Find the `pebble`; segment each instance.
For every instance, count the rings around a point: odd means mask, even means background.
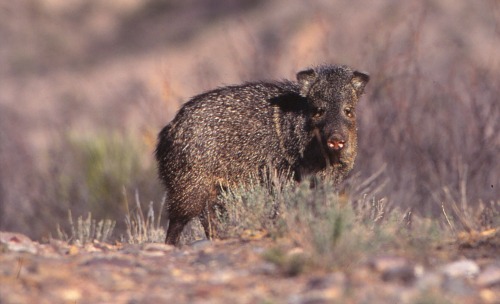
[[[479,273],[480,269],[478,265],[474,261],[470,260],[462,260],[446,264],[440,269],[442,273],[449,277],[465,277],[470,278],[475,276]]]
[[[33,254],[36,254],[38,250],[30,238],[22,234],[17,233],[5,232],[0,232],[0,242],[8,251],[19,252],[25,252]]]
[[[194,249],[200,250],[198,249],[204,249],[208,247],[213,245],[213,242],[207,239],[201,239],[203,240],[198,240],[191,243],[188,245],[190,246]]]
[[[236,279],[238,275],[235,271],[229,270],[219,270],[213,272],[209,280],[208,281],[212,284],[227,284],[232,281]]]
[[[174,246],[160,243],[149,243],[144,245],[142,249],[148,251],[163,251],[165,252],[174,250],[175,248]]]
[[[340,288],[331,288],[323,290],[316,290],[303,294],[298,294],[290,295],[287,302],[295,304],[322,304],[335,303],[344,295],[344,291]]]
[[[306,289],[310,290],[319,289],[326,289],[330,288],[334,286],[344,286],[346,283],[346,277],[344,273],[340,272],[336,272],[325,276],[319,276],[311,278],[307,283],[306,288]]]
[[[60,297],[66,302],[68,302],[77,303],[82,297],[83,296],[81,291],[79,289],[75,288],[62,288],[59,292]]]
[[[174,250],[175,248],[174,246],[161,243],[148,243],[143,245],[143,250],[149,252],[160,252],[164,254],[165,253]]]
[[[421,271],[419,269],[422,267],[417,267],[413,265],[405,258],[388,256],[383,257],[376,257],[370,260],[368,264],[374,270],[380,273],[383,280],[386,281],[401,281],[405,283],[411,283]]]
[[[385,272],[391,270],[405,267],[408,265],[408,261],[405,259],[401,257],[387,256],[383,256],[379,257],[375,257],[369,260],[368,265],[374,270],[378,272]]]

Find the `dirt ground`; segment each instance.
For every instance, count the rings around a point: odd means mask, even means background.
[[[77,246],[54,240],[45,245],[32,241],[24,235],[4,232],[0,233],[1,244],[0,259],[0,303],[352,303],[500,303],[500,231],[494,229],[475,235],[465,235],[454,243],[435,248],[432,258],[427,256],[425,265],[405,258],[404,253],[369,257],[363,263],[341,271],[330,271],[316,267],[304,270],[297,274],[285,270],[267,257],[272,248],[284,248],[287,256],[299,256],[307,254],[286,240],[272,240],[266,237],[250,239],[241,238],[210,242],[205,240],[198,241],[180,248],[154,243],[140,245],[95,243],[82,246]]]

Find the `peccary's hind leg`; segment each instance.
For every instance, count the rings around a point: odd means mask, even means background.
[[[200,194],[204,189],[192,188],[178,188],[182,191],[175,192],[171,192],[171,199],[167,207],[168,216],[170,220],[165,242],[168,244],[178,245],[183,229],[192,218],[199,216],[202,212],[206,195]]]
[[[172,191],[171,200],[167,208],[167,210],[170,221],[165,242],[168,244],[178,245],[182,231],[188,222],[195,217],[202,217],[202,215],[205,211],[207,204],[210,206],[216,202],[217,196],[217,192],[208,186],[198,184],[196,187],[179,187],[177,192]],[[208,225],[202,219],[202,223],[206,233],[211,230],[207,230]]]
[[[167,231],[165,243],[167,244],[174,245],[178,245],[180,238],[182,232],[185,226],[189,221],[191,219],[187,218],[171,217],[169,222],[169,226]]]

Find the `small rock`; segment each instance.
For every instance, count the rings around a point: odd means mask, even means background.
[[[306,287],[308,289],[325,289],[330,288],[334,286],[344,286],[346,281],[346,278],[344,274],[340,272],[335,272],[337,273],[333,273],[326,276],[318,277],[314,277],[309,280]]]
[[[470,260],[461,260],[444,265],[441,269],[441,272],[447,276],[452,277],[465,277],[469,278],[475,276],[479,273],[479,267],[474,261]]]
[[[256,265],[251,271],[251,273],[258,275],[270,275],[274,274],[278,271],[278,267],[273,263],[269,262],[264,262]]]
[[[253,252],[260,255],[264,254],[267,249],[267,248],[259,246],[257,246],[252,248],[252,252]]]
[[[125,244],[120,250],[120,252],[127,254],[135,255],[139,255],[141,252],[141,245],[133,244]]]
[[[382,279],[385,281],[394,281],[396,280],[408,283],[414,280],[416,276],[417,271],[415,266],[409,263],[406,259],[399,257],[393,257],[388,256],[384,257],[377,257],[372,259],[369,263],[370,267],[374,270],[381,273]]]
[[[71,245],[68,250],[67,253],[69,255],[77,255],[79,252],[79,250],[77,246],[73,245]]]
[[[385,281],[400,281],[405,283],[409,283],[413,282],[416,276],[415,275],[415,271],[413,266],[407,265],[407,266],[396,268],[389,269],[383,273],[382,274],[382,279]]]
[[[161,243],[148,243],[143,245],[143,250],[146,251],[154,251],[167,252],[171,251],[175,248],[173,245],[169,245]]]
[[[211,284],[226,284],[236,279],[237,275],[234,271],[224,270],[220,270],[213,272],[212,275],[211,274],[209,281]]]
[[[307,304],[326,304],[338,301],[342,297],[344,296],[344,290],[338,287],[335,287],[322,290],[315,290],[302,294],[291,295],[288,299],[288,303]]]
[[[229,258],[228,254],[221,252],[223,253],[215,253],[209,252],[202,250],[197,254],[196,258],[193,263],[195,264],[202,265],[209,267],[217,266],[218,268],[222,267],[226,267],[232,264],[231,260]]]
[[[211,241],[207,239],[201,239],[203,240],[198,240],[191,243],[188,245],[190,246],[194,249],[198,250],[201,249],[205,249],[205,248],[210,246],[213,244],[212,241]]]
[[[404,267],[408,265],[408,263],[406,259],[399,257],[388,256],[385,256],[381,257],[376,257],[371,259],[368,263],[371,268],[378,272],[384,272],[392,269]]]
[[[8,251],[19,252],[26,252],[34,254],[38,253],[37,252],[37,248],[33,242],[30,238],[22,234],[18,233],[4,232],[0,232],[0,244],[4,245]]]
[[[287,252],[287,256],[302,255],[304,254],[304,250],[302,248],[298,247],[295,247],[291,249]]]
[[[498,303],[498,295],[495,291],[488,289],[484,289],[480,291],[480,296],[481,298],[484,303]]]
[[[165,256],[165,252],[159,251],[142,251],[140,256],[152,258],[163,257]]]
[[[500,267],[497,265],[490,265],[483,271],[478,275],[476,282],[479,286],[484,287],[491,287],[495,285],[500,285]]]
[[[60,296],[65,302],[69,302],[76,303],[82,298],[82,292],[79,290],[75,288],[67,288],[63,289],[63,287],[59,292]]]

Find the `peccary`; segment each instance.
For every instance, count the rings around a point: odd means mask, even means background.
[[[216,221],[215,211],[220,205],[218,196],[224,187],[248,182],[252,178],[262,176],[263,170],[271,170],[298,182],[305,176],[313,174],[330,178],[335,183],[339,183],[353,167],[357,151],[356,105],[369,79],[367,74],[353,70],[347,66],[327,65],[304,70],[296,74],[297,81],[258,82],[220,88],[198,95],[183,105],[173,120],[160,132],[156,152],[160,178],[166,187],[168,200],[167,213],[170,220],[166,238],[167,244],[178,244],[182,230],[192,218],[199,217],[208,239],[216,237],[215,225]]]

